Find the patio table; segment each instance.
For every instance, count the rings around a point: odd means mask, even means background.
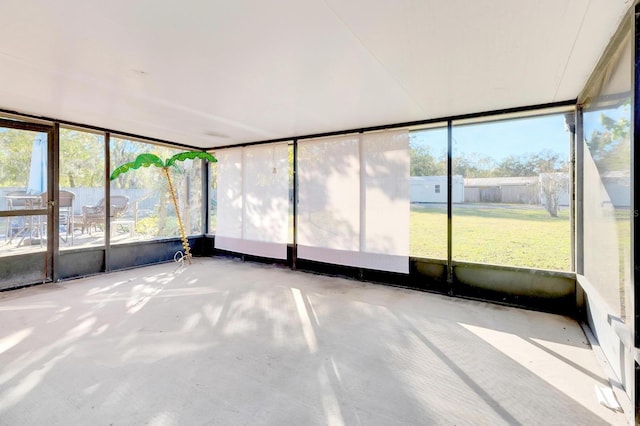
[[[40,237],[40,246],[42,246],[42,237],[41,220],[39,216],[30,215],[23,223],[22,227],[14,236],[13,232],[8,242],[10,244],[15,237],[20,237],[20,240],[17,245],[18,246],[22,245],[28,235],[31,241],[34,235]],[[11,194],[4,197],[8,200],[12,200],[12,204],[16,204],[20,206],[20,208],[15,208],[12,210],[35,210],[43,208],[42,203],[42,198],[41,194]]]

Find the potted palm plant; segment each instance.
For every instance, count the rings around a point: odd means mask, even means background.
[[[123,164],[116,168],[110,176],[110,180],[114,180],[123,173],[143,167],[147,167],[154,166],[162,169],[164,175],[167,181],[174,209],[176,213],[182,244],[184,251],[183,255],[186,257],[189,264],[191,263],[191,255],[189,243],[185,232],[181,218],[177,200],[171,177],[170,170],[171,166],[176,166],[176,161],[181,161],[197,159],[205,159],[211,162],[217,162],[217,159],[212,155],[208,153],[200,151],[186,151],[177,154],[169,158],[164,161],[154,154],[148,153],[140,154],[134,161]]]

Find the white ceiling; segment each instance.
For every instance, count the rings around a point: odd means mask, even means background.
[[[575,99],[632,2],[628,0],[268,0],[113,0],[102,2],[79,0],[1,0],[0,5],[0,108],[106,128],[198,147],[210,147],[433,118],[528,105]]]

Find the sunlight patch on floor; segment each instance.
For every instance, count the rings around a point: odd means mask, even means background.
[[[10,349],[18,344],[27,337],[32,334],[34,327],[29,327],[24,329],[23,329],[1,339],[0,340],[0,354]]]
[[[517,335],[492,329],[459,323],[463,327],[513,360],[593,413],[599,415],[598,411],[593,408],[598,405],[592,388],[586,389],[577,389],[575,384],[584,382],[585,372],[574,368],[567,368],[568,364],[562,359],[573,359],[583,364],[583,362],[578,361],[578,357],[590,357],[590,347],[580,348],[570,345],[555,344],[547,351]],[[586,392],[583,398],[573,397],[577,392]],[[531,339],[541,345],[547,343],[539,339]],[[584,401],[593,400],[594,404],[584,404]],[[551,352],[555,352],[557,356],[553,356]],[[566,350],[570,354],[563,354]],[[596,373],[587,376],[593,377]]]
[[[310,353],[314,353],[317,352],[318,347],[315,333],[300,290],[296,288],[291,288],[291,290],[297,310],[301,325],[304,337]]]

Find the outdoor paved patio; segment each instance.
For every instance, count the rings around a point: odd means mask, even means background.
[[[285,268],[225,259],[196,258],[193,265],[178,269],[173,263],[0,293],[0,425],[140,424],[159,425],[238,424],[306,425],[481,424],[626,424],[625,416],[599,405],[594,388],[609,386],[579,324],[565,317],[289,270]]]
[[[12,239],[7,238],[0,233],[0,257],[21,255],[31,253],[46,251],[47,247],[47,239],[33,239],[20,237]],[[65,239],[59,239],[59,248],[61,251],[94,247],[104,247],[105,243],[105,239],[104,232],[100,230],[94,231],[90,234],[81,232],[76,230],[73,237],[63,235]],[[116,223],[117,228],[112,228],[112,234],[110,238],[111,244],[129,243],[139,241],[148,241],[158,238],[153,236],[132,234],[131,230],[126,223],[121,221]],[[0,232],[3,228],[1,222],[0,224]],[[120,227],[121,223],[126,227]],[[125,221],[129,223],[132,221]]]

